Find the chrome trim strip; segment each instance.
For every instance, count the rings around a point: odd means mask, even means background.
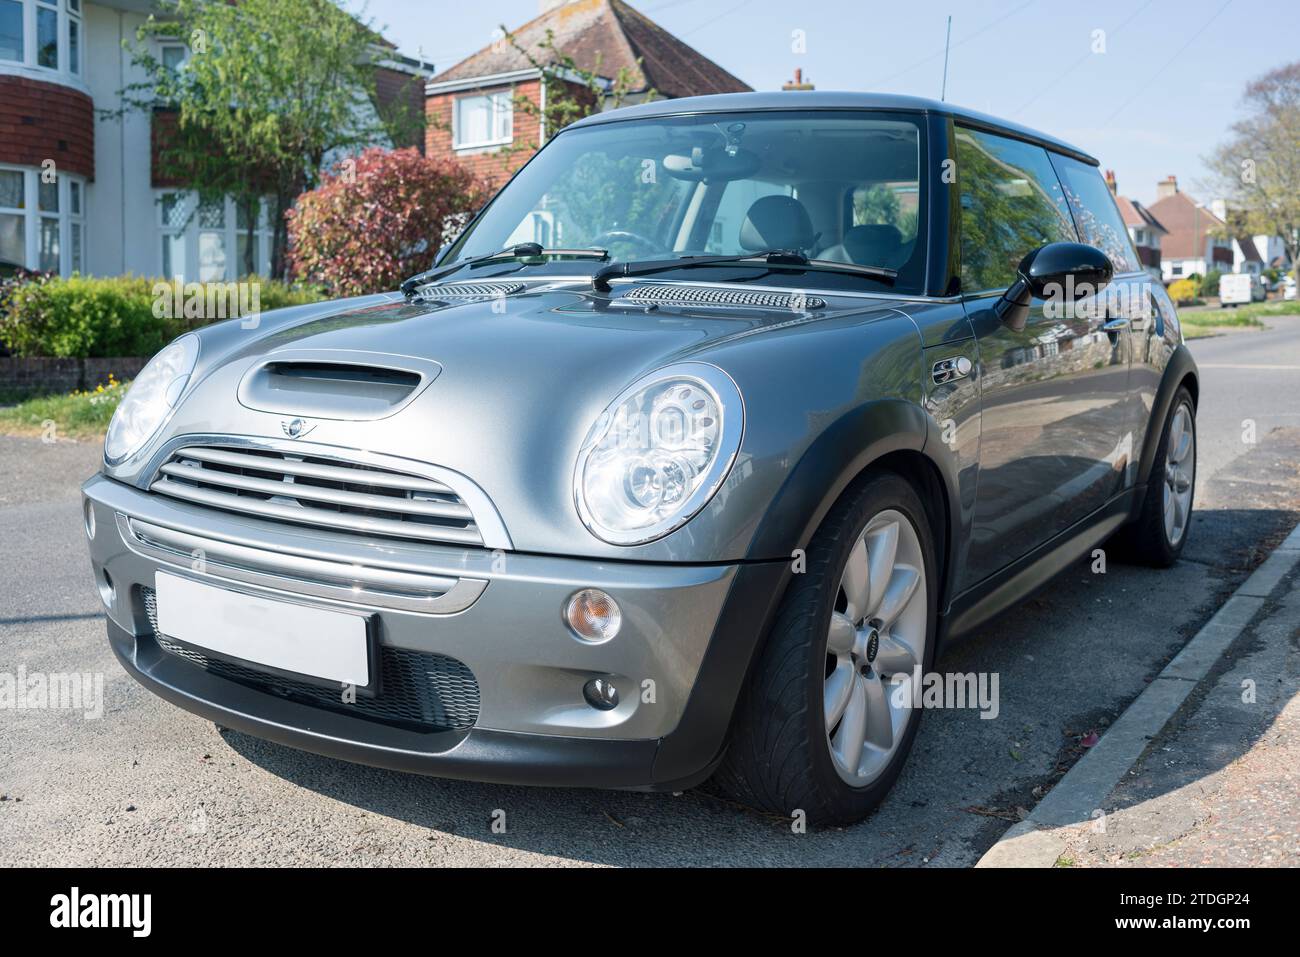
[[[185,464],[174,460],[163,465],[160,471],[166,475],[185,480],[296,499],[353,505],[357,507],[438,518],[473,520],[469,508],[459,504],[371,494],[298,483],[263,479]],[[176,458],[184,459],[188,455],[181,449]],[[440,525],[426,528],[441,529]]]
[[[445,615],[461,612],[472,606],[487,587],[487,580],[467,578],[461,579],[372,568],[286,554],[190,534],[129,517],[119,512],[116,516],[119,534],[130,549],[143,557],[204,576],[255,585],[294,594],[431,615]]]
[[[513,545],[499,514],[489,498],[472,480],[453,470],[419,461],[346,447],[268,437],[209,433],[192,433],[174,436],[157,449],[137,475],[136,487],[143,491],[149,491],[149,485],[157,476],[162,463],[168,461],[177,450],[189,446],[221,446],[229,448],[264,449],[295,455],[339,460],[341,465],[360,464],[428,479],[446,486],[469,508],[478,527],[479,544],[490,550],[511,550]]]
[[[292,459],[274,459],[217,448],[196,447],[182,451],[182,457],[200,461],[271,472],[279,472],[291,475],[371,485],[381,487],[455,495],[454,491],[445,484],[415,477],[341,466],[315,464]]]
[[[162,477],[150,486],[149,491],[240,514],[276,519],[297,524],[311,526],[315,525],[338,529],[424,541],[480,545],[482,540],[477,530],[462,529],[331,512],[321,509],[309,509],[192,487]]]

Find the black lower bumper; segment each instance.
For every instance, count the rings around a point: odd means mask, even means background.
[[[681,721],[672,733],[660,739],[625,740],[480,730],[422,732],[363,719],[289,700],[218,676],[160,649],[150,637],[137,638],[109,619],[108,632],[111,647],[124,668],[141,684],[171,703],[227,727],[302,750],[352,762],[413,773],[498,784],[676,791],[700,783],[710,775],[723,754],[728,726],[749,665],[779,593],[785,563],[747,566],[734,582]]]

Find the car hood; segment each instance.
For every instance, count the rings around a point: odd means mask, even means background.
[[[240,435],[286,441],[286,422],[303,419],[312,445],[364,450],[441,466],[469,478],[496,504],[515,548],[577,554],[599,551],[626,556],[629,550],[602,546],[576,519],[571,485],[577,454],[590,427],[608,404],[639,376],[676,361],[709,361],[731,374],[746,397],[771,375],[772,356],[748,363],[744,358],[761,345],[811,329],[907,320],[886,300],[839,297],[812,311],[645,305],[594,295],[585,290],[546,288],[504,298],[432,302],[381,296],[321,307],[267,313],[256,329],[236,320],[203,330],[197,379],[141,465],[136,484],[148,483],[161,447],[184,435]],[[249,381],[266,362],[325,356],[355,364],[423,369],[433,379],[390,415],[351,415],[345,403],[264,404],[248,399]]]

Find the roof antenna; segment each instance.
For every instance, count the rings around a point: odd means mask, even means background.
[[[946,87],[948,71],[948,64],[950,45],[952,17],[950,14],[947,18],[947,31],[945,45],[943,79],[941,95],[941,101],[946,101]]]

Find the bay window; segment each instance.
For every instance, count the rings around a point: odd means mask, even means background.
[[[39,169],[0,165],[0,266],[16,266],[63,275],[83,271],[85,183],[80,177],[63,174],[48,182]]]
[[[10,64],[59,72],[79,78],[83,73],[83,44],[82,0],[0,0],[0,67]]]
[[[250,211],[230,197],[202,201],[194,192],[160,192],[158,199],[160,214],[160,274],[165,278],[207,282],[236,280],[248,272],[247,259],[251,237],[253,271],[264,276],[269,272],[272,236],[269,226],[268,199],[259,204],[249,237]]]

